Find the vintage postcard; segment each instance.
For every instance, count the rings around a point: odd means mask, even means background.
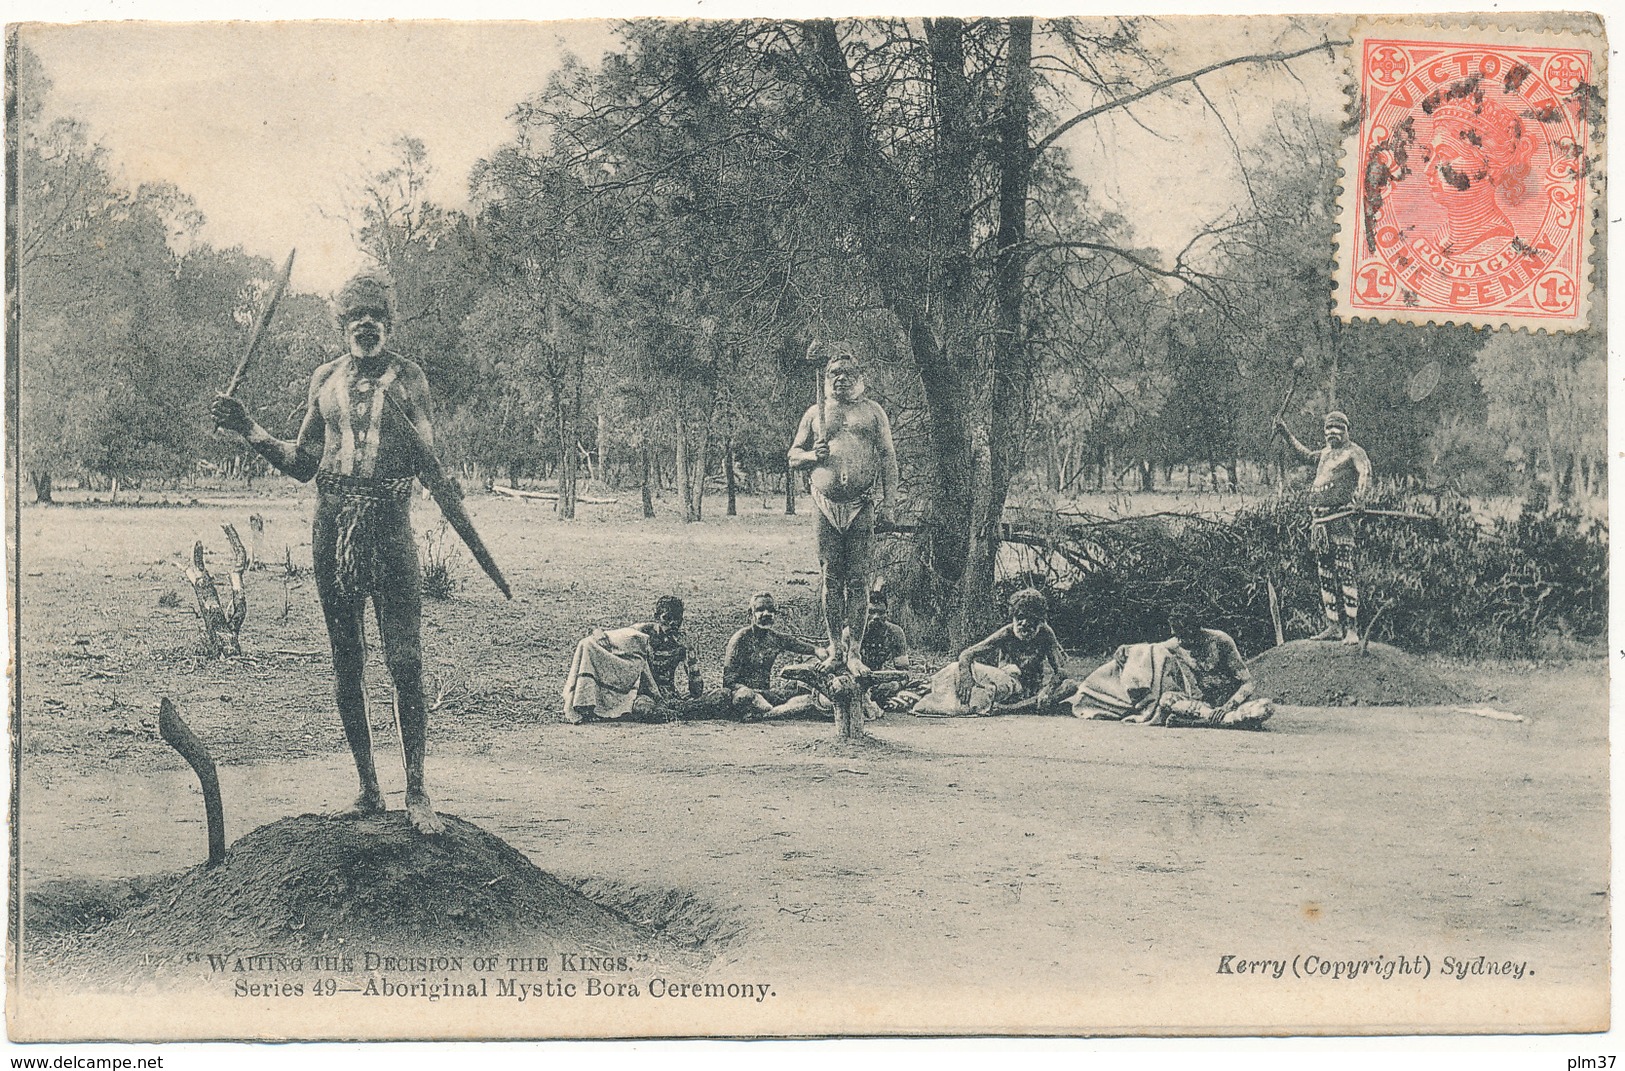
[[[1610,989],[1605,198],[1606,40],[1594,14],[1421,17],[1310,16],[18,24],[7,27],[7,468],[13,779],[6,1020],[13,1041],[1039,1035],[1548,1034],[1608,1030]]]

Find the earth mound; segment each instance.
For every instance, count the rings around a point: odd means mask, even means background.
[[[1420,660],[1390,645],[1372,642],[1364,652],[1357,646],[1325,641],[1296,640],[1263,652],[1250,663],[1261,693],[1280,703],[1299,706],[1396,705],[1423,706],[1456,704],[1468,697]]]
[[[684,949],[545,872],[504,841],[467,822],[445,814],[445,833],[426,837],[411,830],[403,811],[365,816],[303,814],[263,826],[233,843],[219,867],[199,867],[153,882],[129,907],[92,932],[56,934],[71,945],[75,966],[99,975],[147,975],[164,968],[152,959],[153,949],[193,950],[324,951],[368,949],[413,955],[471,949],[567,949],[669,960],[691,954],[695,943]],[[59,960],[57,942],[48,938],[35,948],[45,961]]]

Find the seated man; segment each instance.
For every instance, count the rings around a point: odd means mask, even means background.
[[[869,593],[865,628],[859,652],[860,665],[856,667],[860,679],[871,671],[906,671],[911,669],[908,639],[903,629],[889,620],[889,594],[883,581],[877,581]],[[890,710],[905,710],[913,704],[927,685],[923,680],[911,678],[872,684],[868,690],[868,696],[878,708]]]
[[[1195,686],[1183,693],[1167,688],[1157,701],[1149,725],[1257,728],[1274,713],[1271,701],[1256,697],[1256,686],[1233,638],[1222,630],[1203,627],[1198,617],[1187,612],[1170,616],[1173,637],[1162,645],[1186,668]]]
[[[1045,714],[1071,714],[1067,702],[1077,690],[1077,683],[1064,678],[1060,644],[1047,622],[1047,599],[1034,588],[1016,592],[1010,599],[1011,622],[963,652],[957,662],[943,668],[932,680],[931,693],[914,708],[915,714],[944,716],[1036,713]],[[994,667],[976,661],[980,656],[991,656]]]
[[[610,630],[597,629],[579,642],[563,687],[563,716],[566,723],[577,724],[597,720],[618,720],[630,713],[645,717],[653,713],[659,690],[651,669],[652,650],[649,636],[635,627]]]
[[[808,711],[815,707],[814,697],[789,681],[773,682],[773,671],[779,655],[786,653],[808,656],[822,655],[823,651],[812,644],[773,627],[776,617],[776,603],[769,593],[753,595],[750,605],[751,623],[734,634],[726,647],[722,680],[723,690],[745,721]]]
[[[651,651],[651,669],[662,702],[678,698],[675,680],[676,669],[681,665],[685,673],[687,697],[691,699],[698,698],[703,690],[703,683],[682,633],[685,607],[682,599],[671,594],[657,598],[653,620],[632,625],[649,636]]]

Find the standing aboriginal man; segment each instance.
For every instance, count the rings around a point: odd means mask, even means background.
[[[1288,429],[1283,419],[1277,418],[1274,428],[1304,460],[1316,460],[1317,466],[1311,493],[1311,545],[1315,554],[1327,627],[1314,639],[1341,640],[1346,644],[1358,644],[1359,589],[1355,567],[1355,515],[1363,506],[1371,482],[1371,466],[1365,450],[1349,438],[1349,418],[1339,410],[1326,414],[1323,424],[1325,446],[1318,451],[1307,448]]]
[[[396,719],[406,766],[406,815],[417,830],[428,835],[444,830],[423,785],[427,713],[422,684],[420,638],[421,576],[409,514],[417,454],[408,419],[426,445],[433,443],[428,384],[420,366],[385,348],[395,311],[392,283],[383,275],[364,273],[347,282],[336,298],[337,320],[349,352],[315,370],[310,383],[306,413],[294,442],[278,439],[259,426],[236,399],[218,395],[210,409],[217,426],[244,435],[251,447],[280,471],[303,482],[315,477],[318,489],[312,544],[314,574],[332,650],[337,705],[362,786],[352,813],[376,813],[386,809],[376,774],[364,684],[364,610],[371,598],[394,691]]]
[[[828,397],[806,410],[787,456],[792,468],[810,468],[811,495],[817,508],[816,524],[818,553],[821,568],[823,613],[830,642],[829,665],[858,658],[865,625],[873,540],[876,524],[892,524],[899,473],[889,420],[881,407],[864,396],[861,366],[852,347],[841,342],[828,347],[823,373]],[[808,355],[816,360],[820,348],[815,342]]]

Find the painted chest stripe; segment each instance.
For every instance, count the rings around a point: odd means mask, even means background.
[[[358,378],[353,359],[347,359],[346,365],[336,374],[338,410],[342,417],[339,421],[338,471],[345,475],[368,477],[373,475],[376,463],[381,424],[386,394],[398,376],[399,366],[392,366],[377,380],[358,405],[354,402],[350,387],[352,377]],[[356,432],[357,417],[364,420],[366,429],[358,439]]]
[[[353,476],[355,448],[355,442],[351,416],[351,398],[349,388],[349,381],[354,372],[354,361],[347,358],[345,366],[338,370],[338,374],[334,377],[337,381],[340,434],[338,457],[338,467],[340,474]]]
[[[365,470],[360,475],[369,476],[373,475],[378,451],[382,414],[385,407],[386,395],[396,378],[398,370],[397,366],[391,366],[377,382],[373,393],[370,420],[365,445],[361,453],[361,463]]]

